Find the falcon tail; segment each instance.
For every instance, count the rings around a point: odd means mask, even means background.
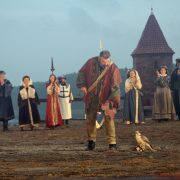
[[[158,151],[152,147],[152,145],[148,144],[149,149],[153,152],[154,152]]]

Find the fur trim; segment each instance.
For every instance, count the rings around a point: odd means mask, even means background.
[[[29,98],[35,98],[35,89],[29,86],[28,89],[28,93],[26,89],[26,88],[21,89],[20,91],[20,95],[23,100],[25,100]]]

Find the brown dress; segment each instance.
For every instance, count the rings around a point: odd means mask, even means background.
[[[156,90],[154,96],[154,100],[152,114],[153,112],[152,118],[155,119],[161,120],[166,119],[174,119],[175,117],[175,110],[173,102],[173,97],[172,99],[171,91],[169,87],[169,83],[170,79],[169,76],[161,76],[157,78],[155,82],[156,86]]]

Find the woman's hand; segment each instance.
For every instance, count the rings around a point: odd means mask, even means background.
[[[160,77],[160,75],[159,71],[156,71],[157,77]]]

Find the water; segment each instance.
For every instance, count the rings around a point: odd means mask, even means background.
[[[73,102],[72,105],[72,119],[84,119],[85,117],[84,103],[82,102]],[[40,106],[38,106],[39,111],[42,122],[44,120],[45,122],[46,108],[46,103],[41,103]],[[10,125],[17,125],[18,123],[18,110],[15,110],[15,119],[10,121],[9,122]]]

